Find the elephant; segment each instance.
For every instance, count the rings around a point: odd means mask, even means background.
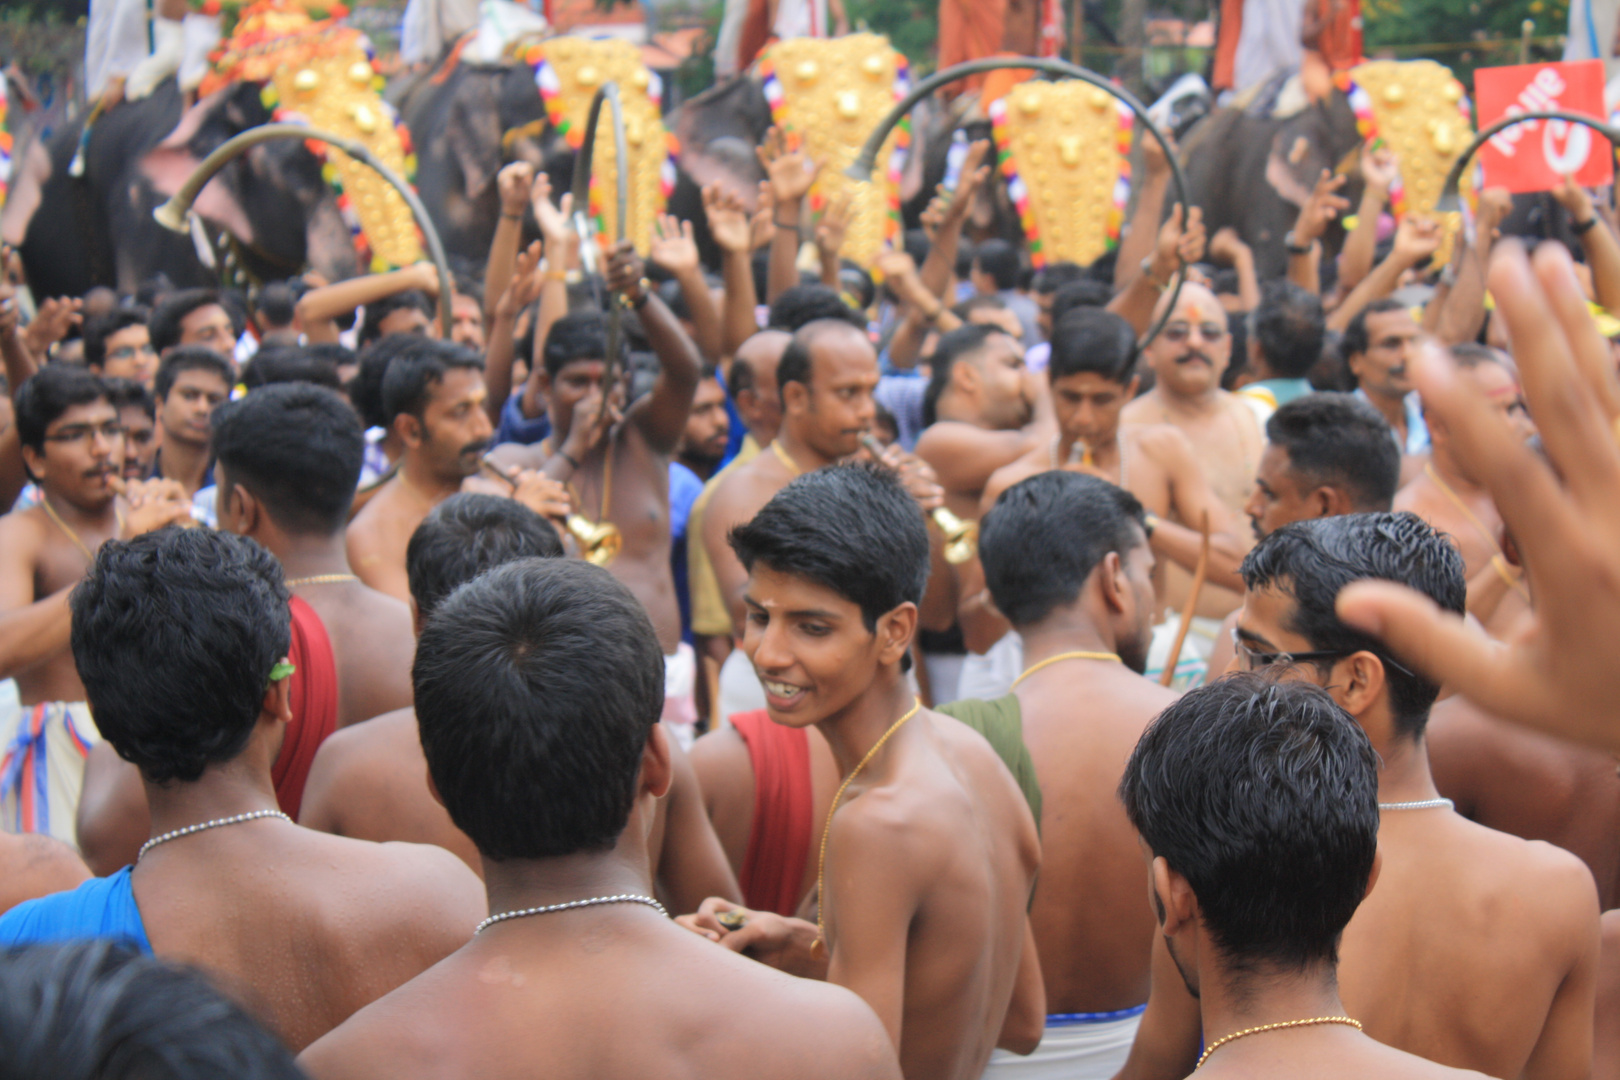
[[[0,216],[0,235],[20,251],[35,296],[81,295],[99,284],[129,293],[160,271],[179,287],[219,282],[220,272],[205,265],[197,239],[168,231],[153,220],[152,211],[174,193],[207,154],[238,133],[271,120],[256,84],[235,83],[186,108],[172,78],[143,100],[124,102],[101,116],[92,128],[82,178],[69,175],[83,121],[63,125],[46,141],[33,143],[15,164],[11,194]],[[203,190],[194,206],[210,237],[209,256],[220,239],[249,279],[286,278],[310,266],[332,281],[354,276],[360,269],[353,242],[315,156],[300,140],[280,140],[262,144],[228,164]]]

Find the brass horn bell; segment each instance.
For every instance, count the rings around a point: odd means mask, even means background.
[[[619,529],[611,522],[594,523],[579,514],[570,514],[566,519],[566,526],[578,545],[583,558],[595,565],[605,567],[618,555],[622,547],[622,537]]]
[[[941,532],[945,542],[944,557],[948,564],[959,565],[967,562],[974,558],[977,551],[978,522],[960,518],[942,505],[932,511],[932,519]]]

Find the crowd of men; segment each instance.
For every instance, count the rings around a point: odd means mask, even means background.
[[[296,278],[243,293],[149,283],[136,294],[31,299],[15,279],[0,285],[0,678],[0,1052],[29,1075],[910,1077],[1485,1076],[1556,1080],[1620,1071],[1620,810],[1620,686],[1605,653],[1620,631],[1620,378],[1587,299],[1616,295],[1613,216],[1565,190],[1583,250],[1525,248],[1495,233],[1507,200],[1491,191],[1450,267],[1431,265],[1442,230],[1390,205],[1387,161],[1368,148],[1359,221],[1341,257],[1323,255],[1324,228],[1345,203],[1325,176],[1290,234],[1287,276],[1262,282],[1242,241],[1165,202],[1167,163],[1146,153],[1134,213],[1118,249],[1092,265],[1032,265],[1019,245],[973,232],[967,209],[991,172],[982,143],[919,231],[866,267],[841,258],[842,229],[803,210],[815,164],[774,131],[762,150],[770,206],[757,215],[721,186],[703,192],[720,264],[704,266],[690,224],[663,218],[645,256],[622,244],[587,275],[564,209],[525,163],[500,172],[501,220],[480,280],[409,267],[335,284]],[[974,525],[968,558],[948,544],[940,508]]]

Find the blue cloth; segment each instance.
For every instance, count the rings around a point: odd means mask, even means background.
[[[1137,1006],[1115,1011],[1090,1013],[1050,1014],[1046,1017],[1046,1027],[1054,1027],[1113,1022],[1140,1015],[1145,1011],[1146,1003]]]
[[[105,939],[123,942],[150,956],[153,952],[131,886],[131,867],[127,866],[108,878],[93,878],[75,889],[24,902],[0,917],[0,946]]]
[[[540,416],[531,419],[524,415],[521,408],[521,390],[508,398],[502,409],[500,420],[492,444],[515,443],[530,445],[540,442],[550,434],[549,416],[543,411]]]
[[[728,443],[720,465],[721,469],[735,457],[748,433],[734,402],[732,394],[728,387],[723,373],[717,367],[715,376],[724,394],[724,401],[729,423]],[[671,490],[673,495],[674,487],[672,483]]]
[[[917,374],[881,376],[874,394],[875,401],[894,418],[900,444],[908,452],[913,450],[923,430],[923,400],[929,381]]]
[[[1276,378],[1260,381],[1252,385],[1268,390],[1279,407],[1313,392],[1313,388],[1307,378]]]
[[[1430,436],[1423,414],[1421,400],[1417,392],[1413,391],[1407,394],[1403,400],[1403,405],[1407,427],[1407,435],[1405,445],[1401,445],[1399,433],[1392,430],[1392,436],[1402,453],[1412,455],[1426,453],[1430,451]],[[1368,396],[1361,388],[1354,390],[1356,396],[1370,403]]]
[[[688,576],[688,548],[687,527],[693,506],[704,489],[704,482],[691,469],[677,461],[671,461],[669,469],[669,502],[672,545],[671,552],[671,566],[680,615],[683,640],[690,644],[693,640],[691,629],[691,603]]]

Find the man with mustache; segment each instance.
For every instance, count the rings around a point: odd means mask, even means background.
[[[465,347],[424,337],[393,360],[385,376],[382,391],[385,414],[405,448],[396,474],[379,489],[349,525],[347,537],[348,558],[354,572],[364,584],[408,603],[410,598],[406,568],[406,549],[411,535],[433,507],[461,489],[462,482],[477,472],[493,432],[485,405],[486,393],[481,356]]]
[[[85,574],[103,541],[128,538],[189,518],[189,500],[178,484],[164,480],[123,483],[124,432],[103,381],[81,368],[51,364],[26,381],[16,392],[16,419],[24,464],[39,490],[38,504],[0,518],[0,678],[16,678],[23,708],[10,716],[0,716],[0,821],[8,832],[44,832],[76,844],[74,820],[88,747],[99,739],[69,645],[68,595]]]
[[[1378,409],[1391,427],[1393,440],[1404,455],[1415,456],[1429,452],[1430,438],[1419,399],[1407,372],[1422,330],[1404,305],[1388,297],[1375,301],[1354,316],[1345,329],[1340,346],[1348,370],[1358,384],[1355,393]]]

